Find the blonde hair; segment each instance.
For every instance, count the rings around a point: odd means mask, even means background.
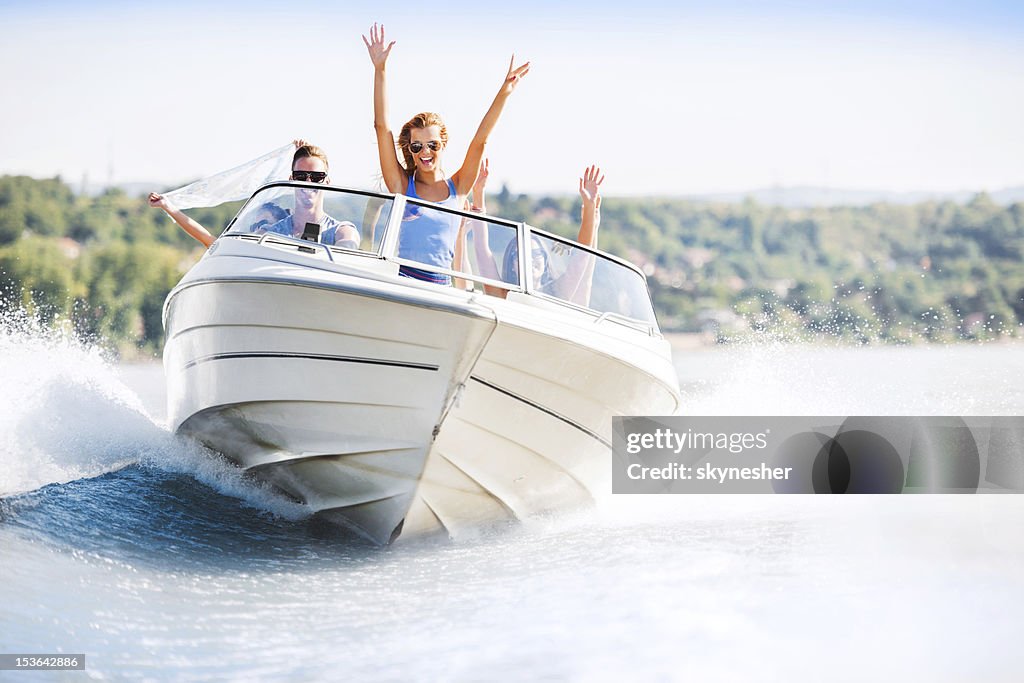
[[[447,147],[448,135],[446,127],[440,115],[432,112],[423,112],[414,116],[402,126],[398,139],[397,145],[405,161],[404,170],[407,176],[411,177],[415,170],[415,163],[414,156],[409,149],[411,138],[411,132],[413,128],[422,129],[432,126],[438,126],[440,131],[440,137],[443,145]]]

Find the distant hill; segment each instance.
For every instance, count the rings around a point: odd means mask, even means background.
[[[759,204],[801,208],[828,206],[864,206],[877,203],[909,205],[930,201],[951,201],[962,204],[969,201],[980,191],[936,192],[921,191],[909,192],[899,192],[863,190],[846,190],[820,187],[805,186],[801,187],[781,187],[758,189],[744,192],[685,195],[687,199],[733,203],[738,203],[750,198]],[[1024,185],[1002,189],[988,193],[995,203],[1006,205],[1024,201]]]

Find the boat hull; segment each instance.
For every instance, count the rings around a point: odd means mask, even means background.
[[[174,431],[197,439],[326,518],[344,525],[380,544],[399,537],[438,532],[460,537],[491,524],[584,505],[611,489],[611,416],[626,414],[672,414],[678,408],[678,390],[665,341],[612,323],[446,288],[361,277],[328,270],[300,269],[270,261],[254,267],[253,258],[206,258],[169,297],[165,313],[169,420]]]

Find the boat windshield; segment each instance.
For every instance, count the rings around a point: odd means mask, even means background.
[[[449,269],[455,273],[468,275],[482,284],[489,284],[485,291],[495,293],[494,287],[504,291],[521,287],[520,269],[503,267],[500,257],[518,243],[520,224],[472,213],[447,209],[413,199],[407,199],[399,229],[397,257],[406,267],[414,270],[412,275]],[[461,263],[454,263],[455,253],[447,245],[455,244],[461,231],[466,237]]]
[[[377,252],[390,214],[392,199],[374,194],[320,187],[310,183],[295,183],[288,185],[272,185],[259,190],[245,205],[229,226],[227,234],[238,235],[274,233],[299,238],[304,237],[328,245],[370,252]]]
[[[396,200],[391,196],[306,183],[282,182],[266,186],[254,194],[228,227],[226,234],[237,236],[275,234],[318,241],[324,245],[370,253],[399,264],[403,275],[445,286],[454,286],[504,298],[510,290],[541,295],[602,314],[628,318],[658,328],[645,278],[638,270],[619,260],[570,241],[515,222],[452,209],[411,198],[402,198],[401,219],[392,216]],[[455,244],[460,233],[466,236],[460,262],[455,262],[451,244]],[[521,264],[519,259],[520,243],[530,245],[530,260]],[[398,234],[385,240],[389,222]]]
[[[611,258],[590,250],[575,242],[530,230],[531,257],[529,264],[531,291],[594,310],[642,321],[658,327],[645,278],[639,272]]]

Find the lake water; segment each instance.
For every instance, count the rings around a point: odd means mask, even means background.
[[[1024,656],[1018,644],[1024,632],[1024,497],[1014,495],[942,496],[610,496],[586,512],[527,523],[468,542],[428,541],[380,549],[337,539],[305,518],[301,509],[253,486],[164,429],[163,376],[159,364],[113,366],[93,350],[39,333],[0,335],[0,389],[6,408],[0,419],[0,513],[0,652],[87,653],[87,671],[49,675],[49,680],[556,680],[1020,680]],[[678,352],[676,358],[689,414],[930,415],[1024,415],[1024,347],[1008,345],[896,348],[819,348],[765,343]],[[0,672],[0,680],[47,679],[47,674]]]

